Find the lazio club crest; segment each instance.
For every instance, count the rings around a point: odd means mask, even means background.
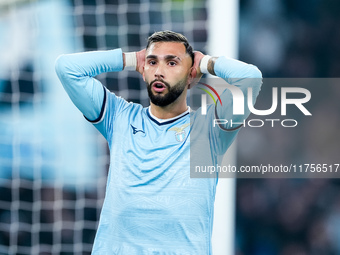
[[[174,127],[169,129],[169,131],[175,131],[175,137],[178,142],[182,142],[186,137],[186,135],[185,128],[191,125],[190,124],[190,123],[186,123],[188,124],[185,124],[179,127]]]

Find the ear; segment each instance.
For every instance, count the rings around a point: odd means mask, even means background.
[[[190,72],[188,76],[188,80],[187,83],[188,89],[189,89],[195,85],[195,78],[197,74],[197,72],[196,68],[192,67],[191,66]]]
[[[188,78],[189,82],[190,84],[195,78],[197,74],[197,72],[196,68],[192,67],[191,67],[189,75],[189,80]]]
[[[142,76],[145,83],[145,76],[144,72],[144,68],[143,66],[143,71]]]

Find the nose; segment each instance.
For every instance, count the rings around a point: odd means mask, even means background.
[[[155,72],[155,78],[160,79],[164,79],[164,69],[162,64],[159,64],[156,69]]]

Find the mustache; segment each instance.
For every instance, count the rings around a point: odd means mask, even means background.
[[[151,82],[150,83],[149,87],[150,85],[150,87],[156,82],[162,82],[169,90],[170,88],[170,84],[161,79],[156,79]]]

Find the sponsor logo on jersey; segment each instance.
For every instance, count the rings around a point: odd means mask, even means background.
[[[139,132],[146,134],[144,133],[146,132],[140,129],[137,129],[137,128],[130,124],[131,127],[133,131],[133,134],[135,134]]]

